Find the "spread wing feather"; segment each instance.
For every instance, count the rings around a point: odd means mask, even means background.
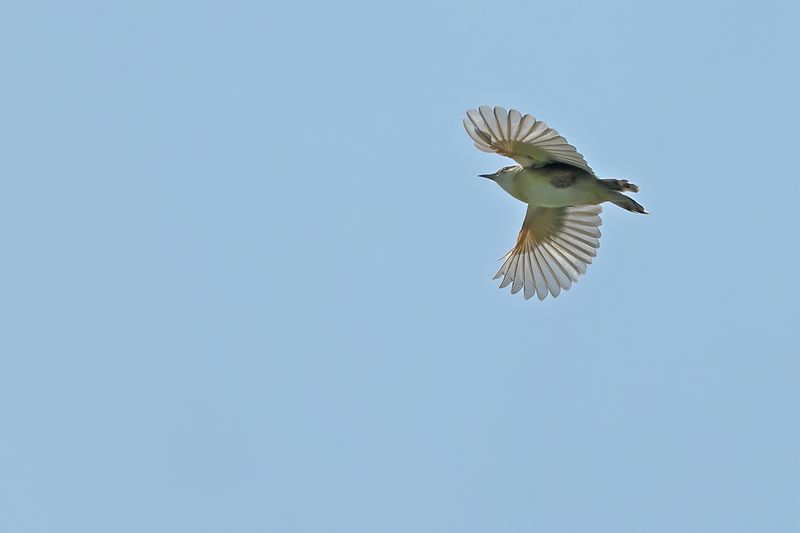
[[[537,120],[531,115],[523,115],[518,111],[513,109],[507,112],[504,108],[483,106],[476,110],[469,110],[464,121],[465,129],[474,142],[477,148],[486,152],[502,154],[511,158],[524,167],[543,165],[550,162],[559,162],[569,164],[588,171],[593,172],[581,154],[560,135],[545,123]]]
[[[515,247],[505,256],[503,264],[494,279],[502,277],[501,288],[511,285],[511,293],[517,293],[524,288],[524,297],[529,300],[535,293],[541,301],[549,294],[555,298],[563,290],[568,290],[587,269],[596,253],[599,244],[602,207],[596,205],[584,205],[572,207],[552,208],[529,206]]]

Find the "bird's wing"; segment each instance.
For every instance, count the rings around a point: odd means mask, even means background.
[[[502,277],[500,288],[512,285],[511,292],[515,293],[524,288],[524,296],[527,300],[536,294],[541,301],[549,294],[556,298],[562,290],[568,290],[573,282],[577,282],[581,274],[585,273],[599,246],[602,207],[598,205],[584,205],[571,207],[551,208],[529,205],[516,245],[504,257],[505,261],[494,279]]]
[[[469,110],[463,124],[477,147],[484,152],[492,152],[508,156],[524,167],[535,166],[553,162],[566,163],[593,173],[581,154],[561,136],[544,122],[538,121],[531,115],[521,115],[518,111],[513,109],[507,112],[504,108],[483,106],[476,110]]]

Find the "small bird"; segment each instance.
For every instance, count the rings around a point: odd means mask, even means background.
[[[623,192],[639,192],[639,187],[623,179],[601,179],[596,176],[581,154],[560,135],[543,122],[513,109],[507,112],[503,107],[484,107],[467,111],[464,126],[478,149],[507,156],[519,164],[505,167],[492,174],[479,175],[494,181],[510,195],[528,205],[526,215],[515,246],[502,259],[504,263],[493,279],[502,278],[500,289],[511,284],[511,292],[516,293],[524,288],[524,297],[529,300],[535,293],[541,301],[549,294],[556,297],[584,274],[599,246],[601,203],[610,202],[632,212],[647,214],[643,207]]]

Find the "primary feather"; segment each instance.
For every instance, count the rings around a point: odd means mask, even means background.
[[[515,293],[524,287],[524,295],[527,300],[536,294],[541,301],[549,294],[556,298],[562,290],[568,290],[573,282],[577,282],[581,274],[585,273],[599,246],[602,207],[596,205],[556,208],[548,208],[529,205],[516,245],[504,258],[504,262],[494,279],[502,277],[501,288],[512,285],[511,292]]]
[[[566,163],[591,172],[591,168],[580,153],[552,128],[542,121],[538,121],[531,115],[522,115],[516,110],[507,111],[501,107],[492,108],[483,106],[478,109],[469,110],[464,121],[465,128],[477,147],[482,151],[502,154],[511,158],[524,167],[539,166],[552,162]]]

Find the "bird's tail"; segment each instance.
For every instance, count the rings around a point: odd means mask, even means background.
[[[621,193],[624,192],[631,192],[635,193],[639,192],[639,187],[627,180],[621,179],[615,179],[600,179],[598,180],[604,187],[607,191],[605,195],[607,200],[622,208],[635,213],[648,214],[640,204],[628,196]]]
[[[618,206],[629,211],[642,214],[649,214],[644,208],[644,207],[630,197],[615,191],[609,191],[608,200]]]
[[[636,184],[631,183],[627,180],[621,179],[600,179],[599,181],[607,188],[612,191],[624,192],[628,192],[639,193],[639,188]]]

